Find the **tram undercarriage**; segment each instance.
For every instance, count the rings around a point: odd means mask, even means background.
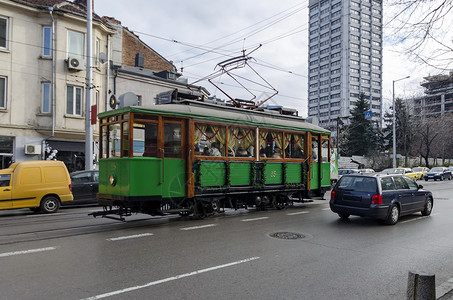
[[[143,199],[136,201],[132,200],[124,200],[98,199],[104,210],[95,212],[88,214],[97,217],[103,217],[122,221],[126,221],[126,217],[140,213],[147,214],[153,216],[160,216],[174,214],[178,214],[183,217],[192,216],[199,218],[203,218],[225,212],[225,209],[254,209],[258,210],[275,209],[280,210],[292,205],[296,202],[300,203],[313,201],[305,190],[294,190],[282,192],[270,191],[265,192],[259,191],[245,193],[207,193],[198,195],[193,198],[162,199],[159,201],[154,199],[150,201]]]

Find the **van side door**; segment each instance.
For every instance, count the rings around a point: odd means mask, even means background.
[[[11,174],[1,174],[0,177],[0,209],[7,209],[12,208],[12,204],[11,197],[12,193],[11,192],[12,188],[11,183]]]

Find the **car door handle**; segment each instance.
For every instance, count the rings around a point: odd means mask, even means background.
[[[7,188],[2,191],[11,191],[11,189]]]

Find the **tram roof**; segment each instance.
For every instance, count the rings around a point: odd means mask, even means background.
[[[184,101],[180,103],[175,103],[161,104],[149,106],[131,106],[125,107],[115,110],[104,112],[99,114],[100,118],[128,112],[141,113],[147,113],[170,116],[181,117],[186,117],[193,118],[199,121],[207,121],[227,123],[232,124],[245,125],[277,129],[288,130],[307,131],[330,134],[330,131],[316,125],[310,123],[301,117],[284,115],[273,113],[232,107],[199,102],[195,101]]]

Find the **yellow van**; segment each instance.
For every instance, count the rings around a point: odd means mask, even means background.
[[[41,160],[39,161],[27,161],[12,163],[9,168],[0,170],[0,209],[30,208],[31,210],[37,212],[50,213],[57,212],[62,202],[73,201],[73,196],[71,190],[71,180],[67,169],[63,162],[59,161]]]

